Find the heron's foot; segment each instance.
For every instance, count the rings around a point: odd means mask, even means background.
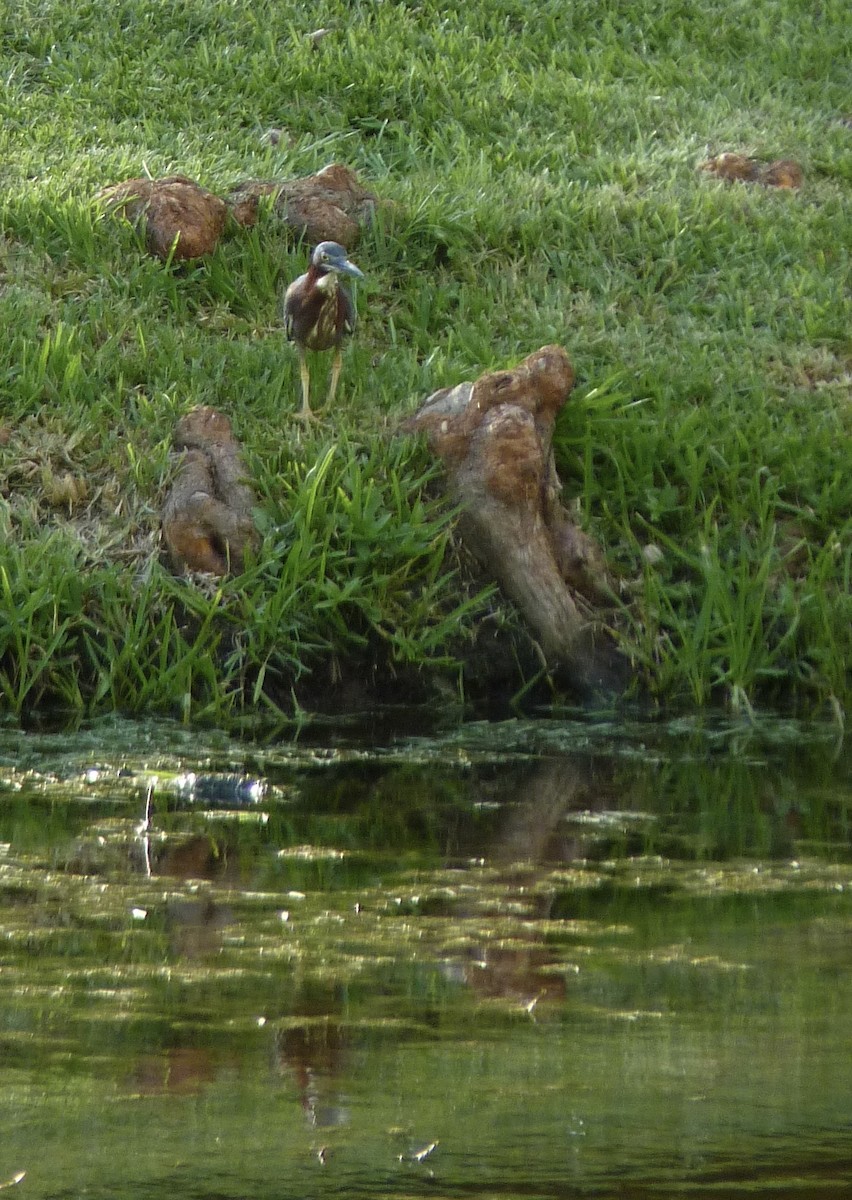
[[[295,419],[309,425],[320,420],[319,416],[308,406],[303,406],[298,412],[294,414]]]

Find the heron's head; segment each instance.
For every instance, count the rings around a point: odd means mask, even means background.
[[[313,266],[323,274],[331,272],[347,275],[357,278],[364,278],[363,272],[353,263],[348,259],[344,247],[334,241],[325,241],[318,244],[313,253],[311,261]]]

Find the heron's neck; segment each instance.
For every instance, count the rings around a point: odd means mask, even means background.
[[[309,272],[310,277],[309,282],[314,285],[317,289],[326,294],[335,292],[338,287],[338,279],[335,271],[324,271],[311,265]]]

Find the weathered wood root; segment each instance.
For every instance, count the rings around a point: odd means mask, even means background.
[[[163,535],[174,569],[209,572],[219,576],[242,571],[247,550],[256,545],[257,535],[252,516],[255,497],[245,480],[246,474],[239,443],[233,434],[228,418],[212,409],[200,406],[178,421],[174,436],[174,448],[182,453],[181,463],[163,507],[162,520]]]
[[[460,529],[464,540],[522,612],[540,645],[549,666],[561,669],[581,692],[622,691],[631,676],[627,663],[592,619],[589,606],[613,596],[601,548],[573,522],[561,502],[561,488],[552,453],[553,425],[573,386],[574,376],[569,357],[560,346],[545,346],[514,369],[486,374],[476,381],[434,393],[403,426],[404,431],[425,431],[430,447],[447,468],[450,492],[464,506]]]

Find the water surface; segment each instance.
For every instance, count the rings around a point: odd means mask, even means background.
[[[311,728],[300,735],[250,745],[168,724],[108,722],[69,734],[0,733],[0,1179],[22,1197],[740,1197],[839,1197],[852,1194],[852,852],[848,755],[833,728],[769,720],[748,725],[690,720],[664,724],[569,718],[460,726],[428,737],[395,734],[398,723]]]

